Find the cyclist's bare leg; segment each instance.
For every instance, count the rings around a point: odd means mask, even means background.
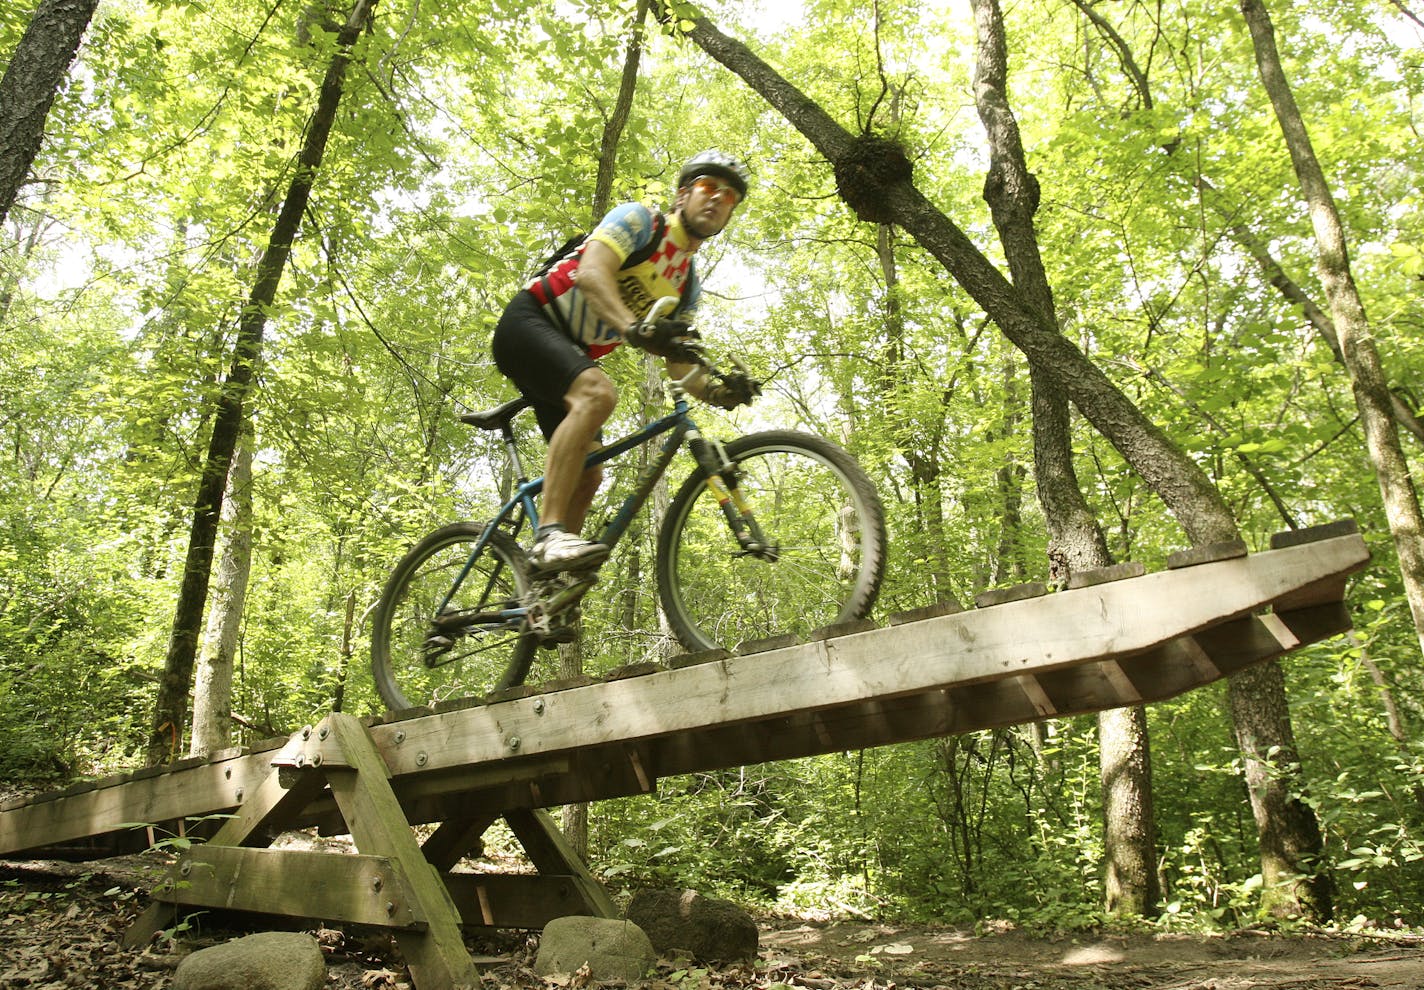
[[[602,467],[583,469],[583,463],[588,452],[597,447],[598,432],[611,415],[617,401],[616,388],[606,374],[599,368],[588,368],[575,378],[564,398],[567,414],[550,438],[546,459],[545,481],[540,520],[542,524],[559,524],[575,535],[580,532],[584,519],[602,479]]]

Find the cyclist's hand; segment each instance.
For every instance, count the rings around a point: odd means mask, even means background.
[[[750,405],[754,397],[761,394],[761,383],[741,371],[726,374],[721,380],[713,382],[706,387],[703,397],[708,403],[723,409],[731,410],[741,405]]]
[[[629,328],[625,336],[627,343],[656,355],[674,359],[685,359],[692,351],[700,337],[687,320],[664,317],[651,322],[639,321]]]

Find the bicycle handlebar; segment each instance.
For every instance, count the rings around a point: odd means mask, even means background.
[[[737,355],[728,355],[736,370],[728,372],[720,370],[706,356],[704,344],[693,331],[686,336],[672,338],[678,353],[666,355],[671,363],[692,365],[691,370],[680,378],[673,379],[673,385],[679,391],[689,391],[689,385],[699,375],[707,375],[715,381],[715,388],[721,389],[723,383],[736,383],[737,393],[745,393],[742,402],[750,403],[752,397],[760,394],[761,383],[752,377],[745,363]],[[654,301],[647,314],[638,321],[639,326],[650,327],[666,313],[676,308],[678,301],[677,297],[665,296]],[[708,392],[704,389],[696,393],[706,396]],[[729,404],[722,408],[733,408]]]

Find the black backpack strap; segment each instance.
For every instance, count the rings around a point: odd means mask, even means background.
[[[656,212],[653,218],[653,233],[648,244],[630,254],[621,266],[621,269],[626,269],[645,262],[651,258],[660,247],[667,228],[666,217],[660,212]]]

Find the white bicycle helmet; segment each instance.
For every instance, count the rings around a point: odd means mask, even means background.
[[[744,163],[734,157],[715,149],[707,149],[690,158],[683,166],[678,176],[678,188],[682,188],[698,177],[704,175],[712,175],[723,179],[732,185],[744,200],[747,196],[751,177],[751,173]]]

